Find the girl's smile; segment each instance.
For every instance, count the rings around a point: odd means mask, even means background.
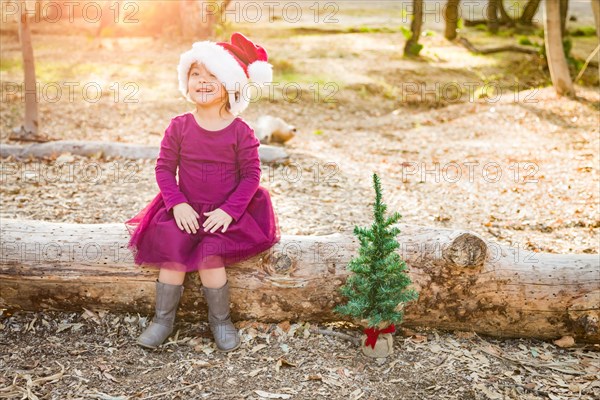
[[[220,104],[226,99],[224,99],[227,93],[223,85],[211,72],[207,70],[203,64],[194,64],[190,70],[188,82],[188,90],[190,93],[190,97],[198,104],[205,106],[209,106],[215,104]]]

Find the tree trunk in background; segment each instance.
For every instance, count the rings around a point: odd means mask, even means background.
[[[62,20],[68,20],[68,16],[66,10],[64,9],[64,5],[62,1],[53,1],[51,6],[48,6],[45,11],[45,15],[43,17],[50,21],[54,21],[59,19]]]
[[[217,2],[213,1],[198,1],[199,11],[201,16],[200,20],[199,35],[199,40],[205,40],[210,38],[214,38],[215,32],[215,27],[219,17],[217,6]]]
[[[600,1],[592,1],[592,8],[594,16],[596,32],[598,40],[599,45],[600,43]],[[599,80],[600,78],[600,52],[597,53],[598,66]]]
[[[600,41],[600,1],[592,1],[591,4],[595,22],[596,32],[599,43]]]
[[[502,23],[507,25],[511,27],[515,25],[514,18],[507,14],[503,1],[499,1],[498,4],[498,8],[501,16],[500,20]]]
[[[95,38],[99,40],[101,36],[104,29],[111,26],[114,26],[122,21],[115,22],[115,9],[119,10],[119,16],[123,10],[121,4],[120,4],[122,0],[111,0],[109,1],[103,1],[101,4],[101,14],[99,23],[95,33]],[[124,17],[120,17],[121,20]]]
[[[201,19],[200,10],[196,1],[194,0],[179,0],[180,10],[180,18],[181,34],[184,38],[196,41],[200,38]]]
[[[561,33],[560,5],[558,0],[546,0],[544,10],[544,25],[545,45],[547,61],[553,85],[556,91],[559,96],[576,96],[573,84],[567,64],[564,52]]]
[[[222,16],[227,8],[231,0],[226,0],[224,1],[200,1],[200,7],[204,7],[201,10],[204,16],[205,22],[203,22],[200,34],[202,39],[207,39],[216,37],[216,28],[219,23],[224,20]]]
[[[414,13],[413,18],[411,22],[411,30],[412,34],[405,44],[404,53],[405,56],[418,56],[419,53],[422,46],[418,42],[420,38],[422,25],[423,15],[423,0],[413,0],[413,7]]]
[[[445,38],[449,40],[455,39],[457,35],[458,9],[461,0],[449,0],[444,11],[445,25]]]
[[[32,21],[30,22],[35,23],[36,23],[40,21],[43,21],[42,11],[43,1],[41,0],[36,0],[35,2],[31,2],[30,0],[29,4],[34,3],[34,7],[33,8],[35,11],[35,15]]]
[[[569,0],[560,0],[560,6],[561,28],[561,34],[562,38],[566,37],[566,22],[568,14],[568,10]]]
[[[181,31],[183,37],[195,40],[205,40],[216,37],[216,26],[220,21],[224,12],[229,4],[231,0],[219,1],[212,1],[180,0],[180,7]]]
[[[522,15],[521,15],[520,19],[520,23],[524,24],[525,25],[532,25],[534,15],[539,7],[540,1],[542,0],[530,0],[526,5]]]
[[[581,342],[600,343],[599,262],[598,254],[565,254],[537,253],[488,241],[469,231],[407,224],[393,224],[400,229],[398,254],[405,261],[412,285],[419,293],[418,300],[405,305],[403,325],[470,331],[500,337],[527,337],[554,339],[569,335]],[[24,220],[3,220],[0,230],[3,240],[0,256],[0,308],[32,310],[64,310],[78,312],[85,308],[137,313],[151,313],[154,305],[154,292],[157,270],[135,267],[131,253],[126,246],[129,236],[124,224],[77,224]],[[358,239],[349,232],[318,236],[282,235],[280,242],[270,249],[236,265],[228,271],[231,288],[232,314],[234,319],[257,319],[265,322],[298,321],[323,322],[344,320],[359,323],[334,312],[333,308],[343,300],[338,290],[351,273],[346,267],[361,246]],[[207,318],[198,274],[189,273],[178,314],[191,319]]]
[[[21,135],[34,136],[38,136],[39,132],[39,123],[37,93],[34,57],[32,46],[30,27],[30,21],[25,10],[25,1],[21,1],[20,5],[21,13],[19,20],[19,33],[23,62],[24,75],[25,105],[24,124],[21,129]]]
[[[489,0],[487,9],[488,29],[491,33],[497,33],[499,28],[498,11],[498,0]]]

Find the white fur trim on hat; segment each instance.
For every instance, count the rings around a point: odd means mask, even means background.
[[[267,62],[258,60],[252,63],[248,66],[248,74],[251,80],[259,85],[263,85],[268,82],[272,82],[273,76],[272,70],[273,66]]]
[[[179,64],[177,68],[179,84],[179,89],[187,101],[194,103],[190,97],[187,89],[188,85],[188,73],[191,66],[194,62],[202,63],[211,72],[222,82],[228,92],[232,115],[237,115],[246,109],[249,104],[248,79],[242,67],[237,61],[231,53],[221,46],[211,41],[195,42],[190,50],[181,54]],[[240,92],[236,102],[235,95],[236,90]]]

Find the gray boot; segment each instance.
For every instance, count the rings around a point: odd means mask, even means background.
[[[155,349],[164,342],[173,331],[175,317],[179,302],[184,289],[183,285],[173,285],[160,282],[156,279],[156,297],[155,314],[151,323],[138,338],[137,344],[144,347]]]
[[[208,317],[210,328],[215,340],[218,351],[225,352],[232,351],[240,347],[241,341],[237,330],[231,321],[230,316],[230,307],[229,284],[228,279],[225,284],[220,288],[209,288],[202,285],[202,289],[209,308]]]

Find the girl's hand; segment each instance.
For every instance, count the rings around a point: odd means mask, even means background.
[[[198,219],[201,216],[187,203],[181,203],[173,206],[173,212],[177,225],[181,230],[185,229],[188,234],[192,232],[195,234],[199,228],[199,224]]]
[[[226,231],[233,219],[232,217],[220,208],[218,208],[209,212],[205,212],[204,215],[210,216],[204,221],[203,225],[205,233],[209,228],[211,233],[215,232],[219,227],[223,225],[223,233]]]

